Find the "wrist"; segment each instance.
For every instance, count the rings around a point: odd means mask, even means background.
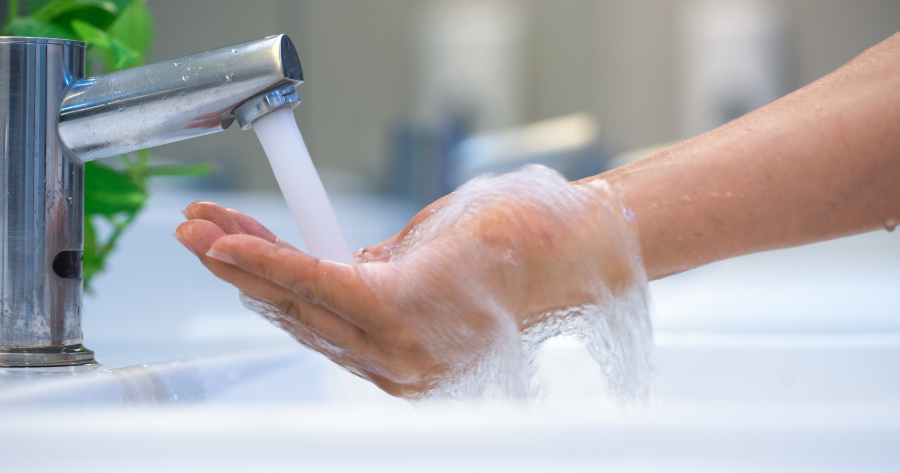
[[[640,255],[640,247],[632,213],[624,205],[622,190],[598,178],[568,184],[570,195],[564,195],[553,203],[564,217],[550,225],[542,224],[545,245],[524,247],[521,256],[523,274],[529,275],[523,282],[524,288],[517,313],[520,329],[525,329],[544,320],[555,311],[588,304],[595,304],[600,300],[618,297],[638,284],[645,284],[645,274]]]

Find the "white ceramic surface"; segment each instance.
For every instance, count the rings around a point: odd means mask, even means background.
[[[85,304],[85,343],[104,366],[91,369],[0,372],[0,471],[40,471],[75,466],[86,471],[424,471],[598,471],[897,471],[900,421],[900,235],[881,232],[807,247],[736,258],[651,284],[657,345],[654,401],[645,409],[621,412],[605,395],[598,371],[582,348],[567,340],[552,341],[541,354],[541,368],[552,402],[538,411],[517,406],[431,411],[392,398],[307,350],[239,304],[236,290],[210,275],[170,234],[182,219],[179,210],[195,199],[215,200],[254,215],[288,241],[298,243],[285,203],[271,195],[169,193],[154,199],[116,253]],[[332,200],[352,248],[382,240],[399,229],[415,211],[401,202],[370,195],[336,195]]]

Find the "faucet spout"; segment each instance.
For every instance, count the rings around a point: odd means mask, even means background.
[[[235,109],[253,99],[254,105],[275,92],[280,96],[290,96],[294,86],[303,82],[303,74],[299,58],[293,43],[286,35],[275,35],[258,40],[195,54],[172,60],[80,80],[71,86],[61,101],[58,118],[58,133],[61,142],[71,156],[83,162],[126,153],[221,131],[229,127],[235,119]],[[296,106],[296,94],[285,105]],[[255,120],[241,116],[240,122]],[[243,108],[259,110],[256,106]]]

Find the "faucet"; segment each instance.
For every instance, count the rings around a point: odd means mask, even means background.
[[[236,121],[242,129],[248,129],[261,117],[283,107],[295,107],[299,102],[294,86],[303,82],[302,67],[294,45],[286,35],[279,35],[91,78],[85,78],[85,42],[48,38],[0,37],[0,267],[0,367],[67,366],[94,363],[94,352],[82,346],[82,259],[84,224],[84,163],[94,159],[113,156],[221,131]]]

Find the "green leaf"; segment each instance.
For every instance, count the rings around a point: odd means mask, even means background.
[[[30,14],[30,16],[44,21],[52,20],[68,13],[88,9],[100,9],[114,16],[119,13],[119,9],[115,3],[107,0],[51,0],[43,5],[40,9]]]
[[[41,9],[33,13],[30,17],[46,22],[51,22],[61,25],[68,25],[74,20],[80,20],[105,30],[112,22],[119,12],[119,8],[113,3],[107,0],[54,0],[44,5]]]
[[[108,0],[112,2],[111,3],[115,4],[120,14],[131,5],[134,3],[142,3],[142,4],[146,2],[146,0]]]
[[[141,56],[127,45],[120,40],[112,37],[102,30],[86,22],[79,20],[73,20],[71,26],[80,41],[84,41],[89,46],[94,47],[97,52],[101,54],[108,72],[121,69],[131,62],[141,60]]]
[[[7,12],[5,20],[2,31],[2,34],[6,35],[8,34],[7,30],[10,23],[18,17],[19,4],[19,0],[7,0]]]
[[[100,254],[94,226],[90,218],[85,218],[84,225],[84,242],[82,266],[83,274],[83,278],[85,289],[89,288],[92,277],[103,269],[105,258]]]
[[[52,0],[25,0],[25,7],[27,12],[35,12],[39,10]]]
[[[45,22],[32,18],[23,17],[14,19],[4,30],[3,33],[8,35],[32,37],[44,37],[64,39],[78,39],[72,30],[55,24]]]
[[[213,166],[208,163],[201,163],[203,164],[192,165],[170,166],[159,166],[149,167],[146,171],[146,175],[151,176],[191,177],[196,177],[210,174],[213,170]]]
[[[132,1],[119,15],[106,31],[108,35],[119,40],[143,57],[147,54],[153,39],[154,27],[152,20],[152,14],[147,8],[144,0]],[[131,67],[141,65],[135,61],[125,67]]]
[[[108,216],[112,216],[121,212],[136,213],[142,206],[148,197],[146,193],[126,174],[93,162],[88,162],[85,166],[85,216],[98,214]]]

